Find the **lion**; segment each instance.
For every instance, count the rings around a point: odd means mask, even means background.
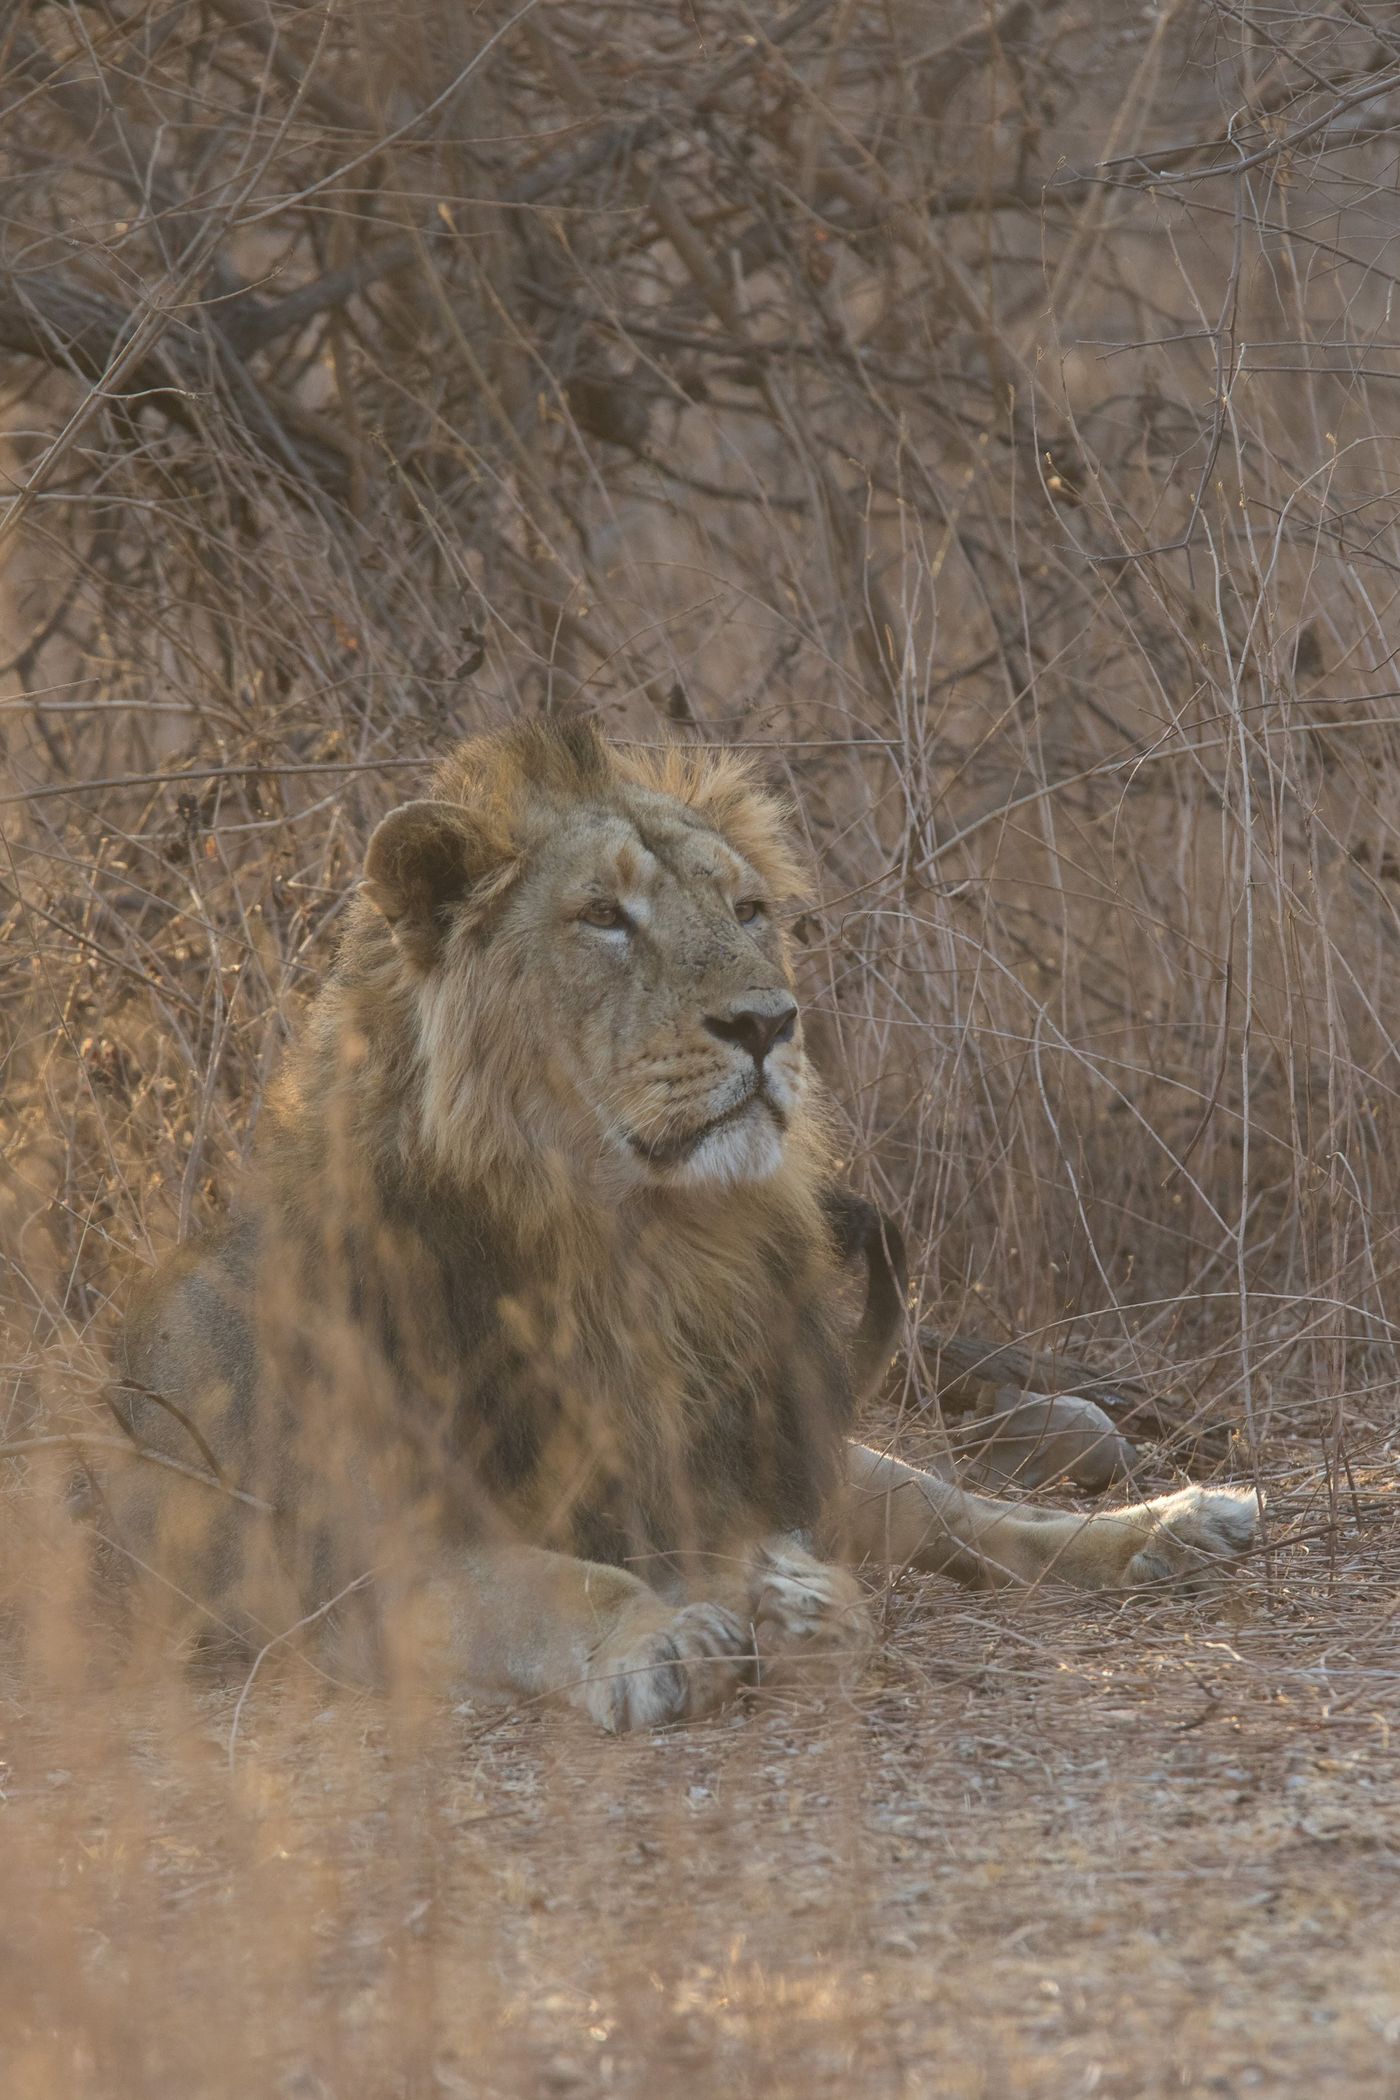
[[[392,810],[373,833],[336,962],[263,1110],[250,1175],[225,1226],[160,1267],[126,1326],[124,1423],[137,1448],[108,1500],[113,1542],[210,1636],[258,1649],[311,1626],[366,1671],[410,1667],[448,1695],[564,1700],[615,1733],[709,1714],[749,1681],[778,1685],[855,1671],[875,1639],[864,1566],[911,1565],[976,1585],[1055,1580],[1095,1590],[1198,1575],[1250,1546],[1258,1512],[1249,1494],[1199,1487],[1088,1518],[989,1499],[852,1439],[857,1407],[893,1358],[905,1307],[898,1234],[836,1174],[831,1117],[807,1055],[783,924],[804,886],[784,810],[732,753],[619,749],[585,723],[547,720],[469,739],[439,768],[427,797]],[[842,1278],[864,1276],[859,1309]]]

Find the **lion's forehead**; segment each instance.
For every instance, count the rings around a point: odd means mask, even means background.
[[[536,865],[552,883],[583,890],[606,889],[625,901],[658,901],[677,885],[686,894],[731,887],[753,877],[753,871],[731,843],[666,797],[637,797],[645,806],[625,809],[591,808],[570,812],[546,831]]]

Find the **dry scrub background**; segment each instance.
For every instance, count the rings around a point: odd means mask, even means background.
[[[4,1363],[0,2069],[8,2095],[1083,2094],[1398,2092],[1395,1381],[1400,745],[1397,735],[1400,31],[1384,5],[1077,0],[485,5],[77,0],[0,12],[0,349],[8,495],[0,512]],[[607,1745],[547,1717],[399,1714],[272,1660],[247,1695],[118,1669],[88,1602],[67,1486],[112,1426],[101,1401],[122,1277],[222,1202],[286,1031],[326,963],[368,826],[460,732],[512,712],[583,705],[617,734],[741,743],[794,795],[819,879],[798,927],[812,1036],[847,1119],[852,1175],[907,1222],[934,1322],[1089,1356],[1153,1402],[1137,1429],[1152,1484],[1219,1467],[1271,1489],[1275,1542],[1222,1607],[964,1599],[932,1581],[894,1584],[883,1668],[851,1700]]]

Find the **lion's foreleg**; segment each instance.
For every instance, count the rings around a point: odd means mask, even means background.
[[[1126,1509],[1083,1516],[1070,1512],[1029,1509],[980,1496],[854,1442],[848,1445],[847,1486],[836,1520],[848,1556],[927,1569],[975,1586],[1027,1583],[1046,1578],[1089,1589],[1143,1584],[1195,1574],[1251,1545],[1259,1515],[1254,1497],[1237,1491],[1192,1488]]]
[[[414,1667],[459,1690],[494,1696],[562,1698],[614,1732],[692,1717],[722,1704],[746,1673],[752,1644],[741,1617],[707,1601],[677,1607],[624,1570],[530,1547],[504,1546],[475,1552],[413,1587],[401,1614]]]

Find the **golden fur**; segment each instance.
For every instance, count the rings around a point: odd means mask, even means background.
[[[769,1678],[859,1658],[871,1636],[860,1584],[829,1556],[914,1560],[978,1582],[1055,1575],[1090,1586],[1191,1572],[1250,1540],[1255,1514],[1247,1499],[1201,1491],[1093,1520],[1008,1509],[846,1442],[861,1375],[893,1350],[888,1233],[832,1176],[819,1092],[803,1051],[780,915],[801,885],[781,811],[730,755],[622,754],[583,727],[537,726],[467,743],[440,769],[429,797],[392,813],[374,834],[338,961],[264,1114],[254,1174],[227,1229],[169,1263],[129,1325],[130,1428],[146,1451],[219,1475],[221,1486],[134,1464],[116,1503],[117,1542],[223,1631],[258,1642],[309,1616],[456,1689],[563,1695],[613,1729],[707,1711],[756,1669]],[[843,1308],[842,1267],[864,1252],[870,1281],[860,1330]]]

